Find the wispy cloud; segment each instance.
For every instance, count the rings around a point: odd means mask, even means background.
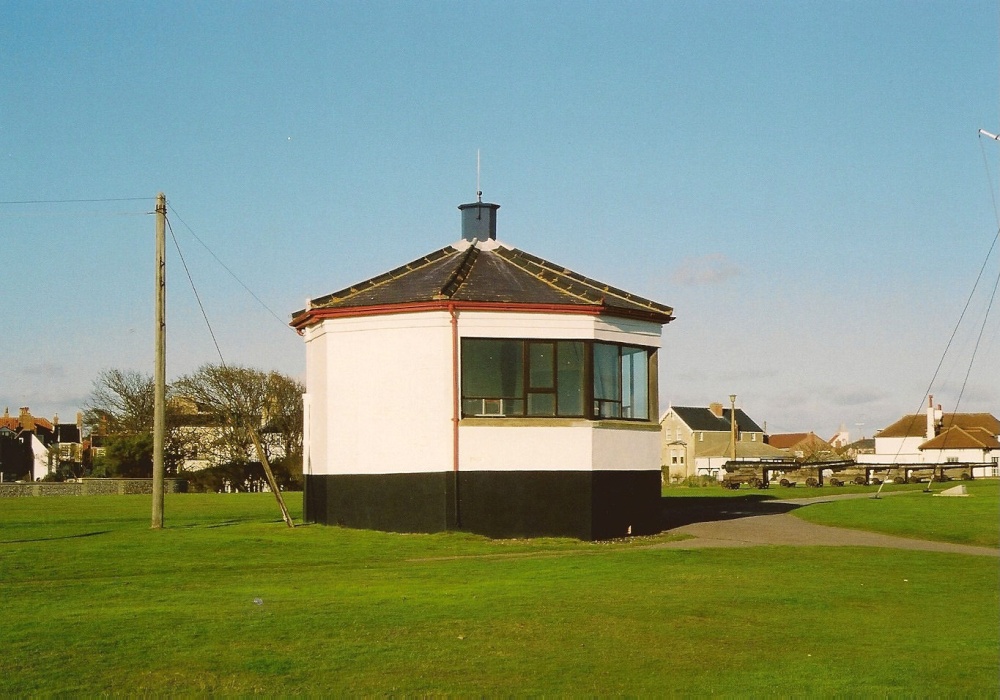
[[[49,362],[39,364],[26,366],[22,368],[22,372],[25,376],[32,377],[50,379],[61,379],[67,376],[65,365]]]
[[[671,275],[671,279],[675,284],[685,286],[698,286],[715,285],[736,277],[741,273],[740,268],[723,253],[714,253],[708,255],[683,259]]]
[[[861,406],[881,402],[891,398],[888,392],[882,389],[871,387],[833,387],[826,392],[826,397],[831,405],[845,407]]]

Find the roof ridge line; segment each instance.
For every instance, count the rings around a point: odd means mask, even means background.
[[[313,308],[321,308],[329,303],[348,299],[361,292],[380,286],[421,268],[438,261],[457,251],[451,244],[443,248],[433,251],[384,273],[351,285],[327,295],[311,301]]]
[[[599,282],[563,266],[558,266],[542,258],[518,249],[513,249],[517,253],[527,258],[539,266],[564,275],[575,282],[601,294],[603,304],[603,296],[608,294],[628,302],[654,310],[660,313],[669,312],[673,316],[673,308],[635,294],[614,286]]]
[[[449,277],[441,287],[439,293],[434,297],[445,299],[451,299],[461,288],[465,283],[472,268],[478,258],[479,248],[475,245],[470,245],[467,250],[463,253],[461,260]]]
[[[542,259],[515,248],[503,248],[503,254],[498,247],[495,251],[505,260],[519,269],[551,287],[590,304],[604,304],[603,296],[596,298],[592,295],[580,294],[575,290],[566,286],[560,286],[544,276],[540,275],[521,264],[516,258],[520,256],[525,256],[532,262],[545,270],[550,270],[545,266],[529,258],[534,258],[542,262],[547,262]],[[565,269],[561,273],[566,274]]]

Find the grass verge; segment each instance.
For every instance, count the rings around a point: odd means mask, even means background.
[[[858,548],[770,548],[682,551],[637,548],[634,542],[589,543],[556,539],[496,541],[464,534],[405,535],[316,526],[287,529],[268,494],[169,495],[166,500],[166,530],[149,531],[149,501],[144,497],[44,498],[5,501],[0,510],[0,580],[5,595],[0,628],[0,695],[189,694],[551,694],[904,695],[997,696],[999,610],[996,561],[984,557]],[[295,518],[301,515],[300,498],[287,494]]]
[[[911,495],[834,501],[814,505],[792,511],[799,518],[818,524],[866,530],[907,537],[1000,548],[1000,480],[980,480],[972,482],[963,482],[968,492],[969,497],[943,497],[935,495],[955,484],[934,485],[931,493],[925,493],[922,488]]]

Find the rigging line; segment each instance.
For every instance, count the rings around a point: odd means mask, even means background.
[[[167,224],[184,269],[207,327],[220,359],[223,366],[225,366],[225,361],[220,347],[193,279],[180,248],[177,238],[167,218]]]
[[[296,332],[291,326],[262,301],[259,296],[252,291],[209,247],[193,230],[183,219],[172,205],[168,204],[170,209],[193,236],[228,274],[241,286],[274,318],[285,328]]]
[[[129,198],[112,198],[90,199],[65,199],[43,200],[0,201],[0,205],[17,205],[40,204],[86,203],[99,203],[114,202],[137,201],[148,201],[149,197],[131,197]]]
[[[998,229],[992,241],[972,290],[946,349],[945,355],[967,310],[984,271],[1000,236],[1000,216],[998,212],[992,177],[984,147],[980,136],[980,146],[989,185],[990,194]],[[954,413],[958,413],[976,357],[988,320],[1000,281],[999,274],[994,285],[982,324],[980,328],[955,406]],[[948,440],[947,432],[941,448],[943,450]],[[938,366],[939,371],[944,359],[944,354]],[[937,370],[932,381],[932,386],[937,374]],[[931,392],[929,386],[927,393]]]
[[[973,351],[967,371],[956,404],[955,412],[958,413],[958,408],[965,390],[980,343],[982,339],[992,307],[996,297],[998,287],[1000,287],[1000,274],[998,274],[986,311]]]
[[[72,217],[77,218],[81,217],[96,218],[118,217],[129,216],[145,216],[152,212],[98,212],[94,211],[86,212],[56,212],[52,211],[46,212],[38,212],[38,211],[19,213],[4,212],[0,212],[0,216],[7,219],[18,218],[62,217]]]
[[[921,408],[923,404],[923,397],[929,395],[932,389],[961,324],[966,314],[994,249],[1000,236],[1000,227],[993,240],[958,320],[953,330],[930,381],[921,399]],[[905,434],[908,434],[913,425],[921,415],[919,407],[907,426]],[[900,444],[893,461],[895,463],[903,449],[904,440]],[[878,499],[883,483],[874,497]],[[996,291],[996,287],[994,287],[994,296]]]
[[[998,210],[992,174],[989,167],[988,160],[982,138],[980,135],[979,142],[987,177],[989,184],[989,188],[996,221],[998,229],[1000,229],[1000,213]]]

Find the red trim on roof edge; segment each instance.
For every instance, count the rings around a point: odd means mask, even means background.
[[[675,318],[652,312],[635,311],[601,305],[545,304],[531,304],[504,302],[458,302],[442,300],[435,301],[334,308],[313,308],[305,311],[294,318],[290,323],[293,328],[300,331],[325,319],[359,317],[433,311],[448,311],[452,309],[459,311],[482,311],[540,313],[555,313],[571,315],[585,315],[594,316],[605,315],[656,322],[664,325]]]

